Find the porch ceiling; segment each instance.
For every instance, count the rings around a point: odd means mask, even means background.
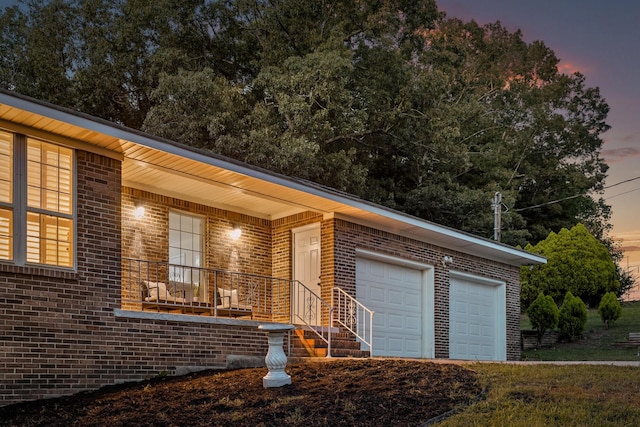
[[[81,124],[58,119],[4,104],[0,104],[0,126],[40,137],[51,139],[51,134],[70,140],[80,146],[87,145],[104,149],[107,154],[114,154],[123,159],[122,170],[123,185],[164,195],[235,211],[267,219],[276,219],[306,211],[325,213],[334,211],[338,205],[314,196],[228,169],[222,166],[226,159],[221,159],[220,166],[204,163],[182,155],[144,144],[152,140],[146,135],[127,129],[102,126],[95,130],[91,130]],[[167,145],[176,148],[172,142],[165,141]],[[42,134],[34,133],[33,129],[40,130]],[[193,150],[205,155],[210,153]]]
[[[14,93],[0,90],[0,127],[43,138],[65,142],[123,160],[122,178],[125,186],[230,210],[267,219],[276,219],[306,211],[311,211],[338,217],[423,241],[446,248],[516,265],[545,263],[544,258],[504,245],[422,220],[313,183],[276,174],[230,159],[117,125],[107,121],[21,96]]]

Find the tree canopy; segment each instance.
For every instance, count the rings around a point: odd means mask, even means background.
[[[537,243],[549,234],[582,222],[605,237],[611,212],[601,198],[607,167],[600,155],[608,108],[598,89],[586,87],[584,75],[560,73],[556,54],[541,41],[526,43],[520,31],[510,32],[498,23],[483,26],[446,17],[432,0],[385,0],[371,3],[336,0],[65,0],[26,1],[22,8],[6,8],[0,15],[0,86],[12,90],[280,172],[324,184],[425,219],[490,238],[494,231],[491,198],[499,190],[506,208],[502,218],[504,242],[511,244]]]
[[[615,265],[607,247],[592,236],[583,224],[578,224],[569,230],[563,229],[558,233],[552,233],[544,240],[533,246],[529,245],[526,249],[530,251],[547,257],[547,264],[530,267],[521,267],[521,295],[523,307],[528,307],[540,292],[552,297],[559,306],[566,293],[570,292],[592,307],[596,307],[607,292],[617,292],[620,285],[617,279]]]

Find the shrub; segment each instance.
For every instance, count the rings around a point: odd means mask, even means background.
[[[537,297],[532,303],[527,310],[528,315],[533,327],[537,332],[537,344],[539,348],[541,345],[542,339],[546,330],[555,328],[558,324],[559,318],[559,310],[552,297],[540,292]]]
[[[570,291],[565,294],[564,300],[559,312],[559,319],[558,324],[560,331],[560,338],[571,341],[581,335],[585,326],[587,318],[587,308],[583,301],[578,297],[574,297]]]
[[[598,311],[601,318],[604,323],[606,328],[608,328],[610,323],[614,322],[621,316],[622,310],[621,306],[614,292],[607,292],[602,298],[599,305]]]

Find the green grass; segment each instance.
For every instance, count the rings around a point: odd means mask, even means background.
[[[580,365],[551,365],[547,364],[521,365],[478,363],[468,367],[476,371],[487,390],[485,398],[465,408],[459,413],[436,425],[445,427],[464,426],[525,426],[529,427],[542,426],[546,427],[555,426],[640,426],[640,368],[635,367]]]
[[[596,309],[588,310],[587,323],[582,338],[572,343],[557,343],[554,347],[522,351],[522,360],[539,361],[630,361],[639,361],[638,346],[624,345],[628,340],[628,332],[640,332],[640,301],[622,303],[622,316],[606,330]],[[520,322],[523,330],[532,329],[529,320],[525,314]]]
[[[484,398],[463,409],[457,414],[437,425],[446,427],[465,426],[545,426],[609,426],[616,427],[640,425],[640,367],[579,364],[562,365],[548,364],[518,364],[476,363],[468,366],[478,373],[481,382],[486,391]],[[573,343],[558,343],[552,348],[523,351],[523,360],[541,361],[640,361],[637,346],[625,345],[629,332],[640,332],[640,302],[622,303],[622,317],[606,330],[596,310],[590,310],[583,338]],[[521,329],[532,329],[527,317],[523,315]]]

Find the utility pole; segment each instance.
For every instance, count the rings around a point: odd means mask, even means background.
[[[494,198],[492,202],[492,206],[494,211],[494,240],[500,242],[501,238],[501,219],[502,201],[502,197],[500,192],[495,192]]]

